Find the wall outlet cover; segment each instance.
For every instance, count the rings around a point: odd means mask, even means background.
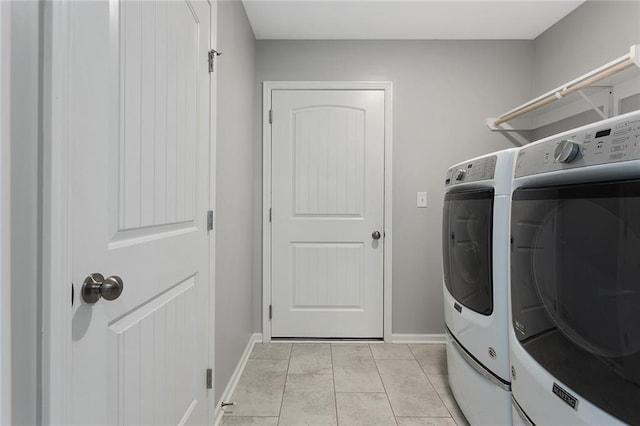
[[[418,192],[417,195],[417,207],[420,208],[426,208],[427,206],[427,192]]]

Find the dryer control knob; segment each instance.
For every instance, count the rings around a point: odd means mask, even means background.
[[[569,163],[576,159],[580,151],[580,144],[572,140],[562,140],[557,146],[554,153],[555,162],[562,163]]]
[[[462,181],[464,178],[466,174],[466,170],[461,168],[460,168],[455,171],[455,180],[458,181]]]

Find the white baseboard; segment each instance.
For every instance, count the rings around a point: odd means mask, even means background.
[[[224,412],[221,407],[221,401],[230,401],[233,394],[249,359],[251,353],[255,344],[262,342],[262,333],[253,333],[251,336],[234,372],[229,381],[219,401],[217,401],[214,413],[214,426],[218,426],[222,419]]]
[[[445,334],[397,334],[393,333],[392,336],[392,343],[416,344],[425,343],[445,343]]]

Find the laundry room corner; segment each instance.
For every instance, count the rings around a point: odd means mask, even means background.
[[[247,346],[251,344],[254,331],[252,306],[253,294],[252,280],[253,246],[253,211],[255,204],[252,194],[254,174],[253,166],[254,144],[252,119],[254,96],[254,75],[255,39],[240,1],[219,1],[218,6],[218,39],[217,48],[222,54],[216,58],[217,86],[217,167],[216,228],[216,247],[215,370],[215,400],[218,405]]]

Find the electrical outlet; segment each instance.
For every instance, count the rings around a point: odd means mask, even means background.
[[[427,206],[427,192],[418,192],[417,195],[417,207],[420,208],[426,208]]]

